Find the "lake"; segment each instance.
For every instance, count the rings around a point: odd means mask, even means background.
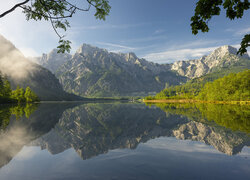
[[[159,180],[172,179],[248,179],[250,175],[250,106],[203,104],[157,104],[123,103],[116,102],[112,103],[43,103],[34,105],[18,106],[0,106],[0,180],[30,180],[39,179],[43,180],[58,179],[125,179],[155,179]]]

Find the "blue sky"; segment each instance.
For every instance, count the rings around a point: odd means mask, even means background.
[[[171,0],[110,0],[111,10],[110,14],[105,21],[96,20],[93,15],[94,11],[78,13],[70,20],[71,27],[66,33],[68,39],[72,41],[72,53],[83,43],[87,43],[99,47],[104,48],[114,52],[135,52],[139,58],[143,57],[150,61],[161,63],[169,63],[178,60],[182,60],[198,58],[203,55],[207,54],[216,48],[223,45],[232,45],[238,47],[245,33],[250,33],[250,11],[244,13],[244,18],[232,21],[224,17],[226,12],[222,11],[221,16],[214,17],[209,23],[210,30],[209,33],[200,33],[195,36],[191,33],[190,23],[190,19],[194,12],[195,4],[198,1],[184,0],[173,1]],[[48,52],[57,46],[58,38],[48,22],[25,21],[25,16],[21,13],[20,9],[1,19],[0,20],[0,33],[15,44],[26,56],[36,56]],[[0,12],[2,12],[10,7],[16,2],[20,2],[22,0],[9,0],[0,6]]]

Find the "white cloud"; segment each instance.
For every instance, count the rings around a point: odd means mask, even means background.
[[[167,41],[166,40],[168,37],[165,35],[159,35],[157,36],[150,36],[139,38],[129,39],[123,40],[120,42],[133,43],[138,43],[149,42],[157,40]]]
[[[242,29],[235,32],[235,35],[240,35],[240,36],[244,35],[248,33],[250,33],[250,27],[249,27]]]
[[[198,58],[200,57],[208,54],[220,46],[212,46],[214,47],[200,48],[188,48],[173,50],[168,50],[161,52],[155,53],[151,53],[144,56],[144,58],[150,61],[156,62],[159,63],[171,63],[178,60],[185,60]]]
[[[159,63],[170,63],[181,60],[185,60],[196,59],[208,54],[217,48],[224,45],[229,44],[230,44],[228,39],[211,39],[209,40],[199,40],[187,42],[183,43],[183,42],[174,43],[170,43],[173,44],[169,47],[167,43],[164,48],[164,45],[159,51],[159,48],[157,52],[151,51],[151,53],[144,54],[143,57],[148,60],[151,61]],[[233,46],[238,48],[239,46],[240,45],[235,45]]]
[[[201,40],[203,39],[189,42],[182,43],[172,44],[170,48],[167,49],[171,50],[182,49],[189,48],[187,49],[192,48],[198,48],[212,46],[216,46],[217,44],[224,45],[228,41],[226,40],[217,40],[219,39],[213,40],[215,39],[207,40]]]
[[[234,29],[232,28],[228,28],[224,30],[227,32],[234,32]]]
[[[110,43],[102,42],[98,42],[95,44],[103,45],[106,47],[103,47],[112,52],[128,52],[136,50],[137,48],[126,46],[118,44]]]
[[[240,28],[242,29],[236,28],[229,28],[224,30],[227,32],[233,33],[231,34],[236,37],[245,35],[246,34],[250,33],[250,27],[246,27],[244,28]]]
[[[95,25],[85,26],[81,26],[73,25],[72,30],[79,32],[79,31],[84,30],[91,30],[108,29],[125,29],[139,27],[144,26],[149,24],[147,23],[137,23],[135,24],[109,24]]]
[[[163,29],[158,29],[154,31],[154,34],[160,34],[165,32],[165,30]]]
[[[188,140],[179,140],[174,137],[162,137],[152,140],[149,141],[144,144],[144,146],[147,146],[151,148],[160,149],[171,150],[179,152],[200,152],[212,154],[217,154],[221,153],[219,152],[212,147],[208,145],[204,144],[200,142]]]

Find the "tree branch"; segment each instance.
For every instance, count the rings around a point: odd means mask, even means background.
[[[55,27],[50,14],[51,13],[47,12],[49,17],[49,19],[53,28],[55,32],[61,40],[63,38],[64,37],[60,35],[56,29],[56,27]]]
[[[16,8],[21,6],[29,2],[31,0],[25,0],[25,1],[17,4],[10,9],[1,14],[0,13],[0,18],[1,18],[15,10]]]
[[[66,0],[63,1],[65,2],[72,7],[76,8],[77,10],[84,11],[89,11],[91,6],[91,4],[88,5],[90,6],[86,9],[83,9],[78,7],[75,5],[74,5]]]
[[[31,12],[37,15],[40,15],[46,18],[55,19],[64,19],[72,17],[75,12],[75,9],[71,11],[71,13],[69,15],[65,16],[58,16],[60,17],[52,16],[48,16],[44,14],[36,12],[23,6],[19,6],[26,11],[27,11]]]

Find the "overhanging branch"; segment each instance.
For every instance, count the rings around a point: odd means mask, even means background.
[[[21,6],[29,2],[31,0],[26,0],[26,1],[19,3],[14,6],[10,9],[1,14],[0,13],[0,18],[1,18],[15,10],[16,8]]]

